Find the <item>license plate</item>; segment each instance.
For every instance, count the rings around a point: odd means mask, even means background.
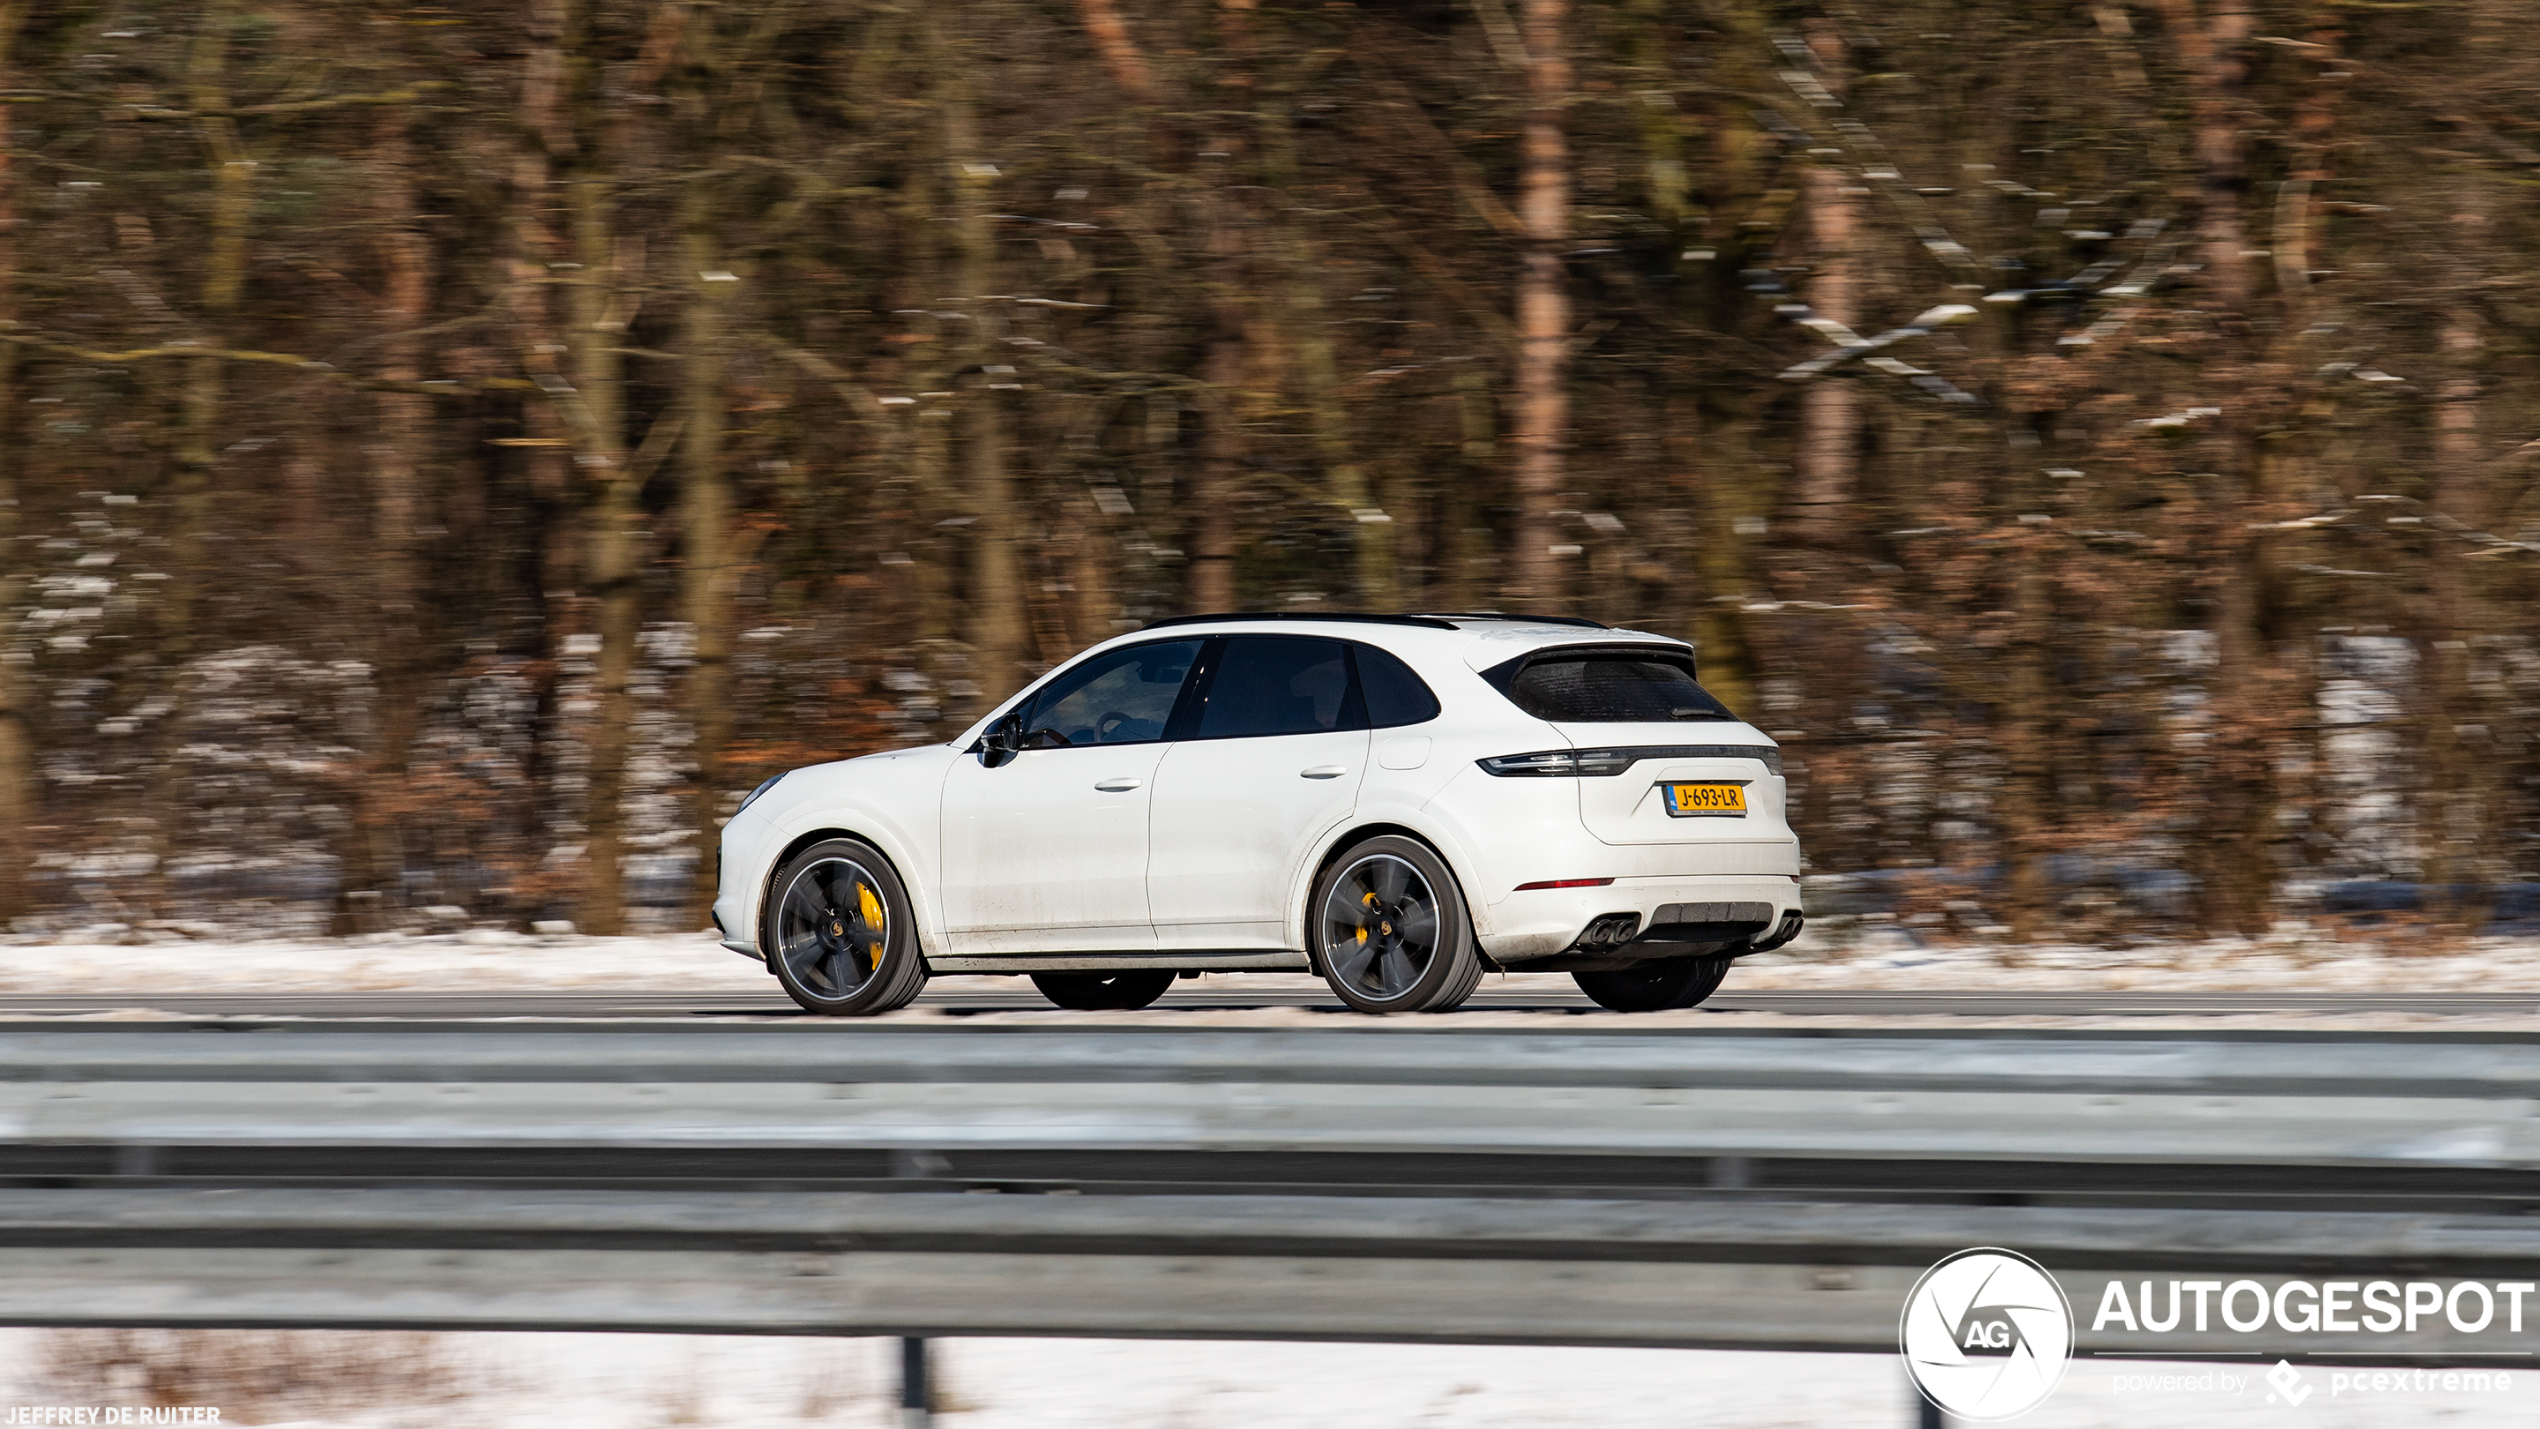
[[[1661,786],[1665,793],[1667,813],[1674,817],[1744,817],[1747,811],[1743,786],[1735,783],[1669,783]]]

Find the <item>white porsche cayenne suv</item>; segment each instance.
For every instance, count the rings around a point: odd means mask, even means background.
[[[905,1005],[933,973],[1026,974],[1059,1006],[1089,1010],[1145,1007],[1183,974],[1312,969],[1351,1007],[1372,1013],[1451,1010],[1488,970],[1568,972],[1596,1002],[1623,1012],[1689,1007],[1713,992],[1735,957],[1783,945],[1801,929],[1799,849],[1788,821],[1780,749],[1703,690],[1687,644],[1585,621],[1487,615],[1195,616],[1158,622],[1065,662],[952,742],[797,769],[760,785],[722,832],[716,923],[731,949],[762,960],[799,1004],[819,1014],[870,1015]]]

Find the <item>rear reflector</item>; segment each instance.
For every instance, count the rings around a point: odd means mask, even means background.
[[[1532,882],[1518,886],[1515,891],[1524,891],[1608,886],[1615,881],[1611,878],[1583,878]]]

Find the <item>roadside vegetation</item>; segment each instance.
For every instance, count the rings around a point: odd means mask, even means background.
[[[454,0],[437,6],[277,0],[23,0],[0,12],[0,920],[22,933],[376,932],[489,919],[605,933],[699,926],[712,867],[696,853],[742,790],[782,767],[950,734],[1051,661],[1162,614],[1237,608],[1566,612],[1695,639],[1709,686],[1788,745],[1814,871],[1909,879],[1932,907],[2018,940],[2262,934],[2286,916],[2374,919],[2460,932],[2540,921],[2540,509],[2532,267],[2540,41],[2520,6],[2160,0],[1887,4],[970,0],[916,7],[775,0]]]

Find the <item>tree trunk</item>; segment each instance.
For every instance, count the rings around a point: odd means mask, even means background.
[[[188,360],[169,514],[169,578],[164,587],[158,655],[166,675],[165,705],[151,781],[151,817],[155,820],[154,904],[161,919],[180,916],[170,871],[187,827],[182,751],[190,712],[187,667],[200,650],[207,535],[218,455],[218,425],[225,396],[225,359],[204,355]],[[227,341],[244,290],[254,167],[244,155],[230,111],[224,73],[232,6],[220,2],[205,7],[187,70],[196,130],[213,177],[209,238],[195,341],[218,348]]]
[[[1749,583],[1749,569],[1738,523],[1753,503],[1739,487],[1739,476],[1753,469],[1742,451],[1722,450],[1721,432],[1705,425],[1700,400],[1691,392],[1679,392],[1667,400],[1666,451],[1692,516],[1692,569],[1677,575],[1693,597],[1684,632],[1696,645],[1700,678],[1705,687],[1744,719],[1760,723],[1763,714],[1754,702],[1754,662],[1741,604]]]
[[[1209,264],[1202,276],[1208,295],[1209,332],[1200,375],[1207,388],[1198,402],[1201,426],[1199,459],[1190,472],[1182,505],[1187,517],[1183,610],[1187,613],[1224,613],[1236,608],[1235,531],[1232,498],[1240,483],[1243,454],[1241,386],[1248,370],[1246,300],[1249,217],[1223,182],[1209,188],[1195,205]],[[1249,0],[1221,0],[1221,112],[1252,108],[1254,87]],[[1233,175],[1243,140],[1231,131],[1213,136],[1206,148],[1224,157],[1211,160],[1218,174]]]
[[[364,447],[371,480],[372,530],[367,554],[376,696],[371,751],[350,795],[354,826],[341,877],[333,925],[337,936],[382,931],[382,916],[404,880],[408,761],[421,723],[431,643],[424,631],[417,545],[421,496],[416,458],[429,430],[430,398],[386,391],[373,397],[377,440]],[[422,373],[420,342],[405,334],[424,324],[430,279],[430,241],[415,230],[411,113],[401,106],[384,109],[374,128],[373,166],[384,323],[391,334],[380,346],[380,375],[389,381],[415,383]]]
[[[1838,549],[1848,541],[1857,491],[1862,430],[1861,392],[1853,379],[1820,379],[1810,382],[1802,394],[1795,454],[1797,538],[1824,551]],[[1814,315],[1852,327],[1862,321],[1860,247],[1864,231],[1857,155],[1812,165],[1804,173],[1811,274],[1804,294]],[[1832,21],[1813,25],[1810,42],[1824,87],[1838,97],[1847,90],[1848,52]]]
[[[995,342],[1000,314],[990,309],[997,271],[992,206],[995,170],[978,150],[969,80],[959,74],[949,80],[944,115],[947,154],[951,169],[964,311],[962,350],[974,380],[963,404],[968,414],[964,464],[966,496],[972,516],[969,629],[980,682],[989,701],[999,700],[1023,684],[1028,625],[1019,566],[1019,537],[1023,525],[1009,468],[1002,390],[1016,386]]]
[[[967,528],[953,524],[968,511],[953,475],[951,365],[950,323],[936,315],[937,298],[952,291],[943,226],[954,156],[946,149],[910,166],[893,210],[899,229],[908,330],[892,334],[906,354],[899,381],[906,391],[919,394],[912,407],[896,408],[897,444],[905,452],[911,504],[922,536],[911,543],[910,596],[915,606],[908,634],[940,665],[964,658],[951,648],[968,632],[956,599]],[[986,710],[982,695],[943,690],[937,718],[950,727],[961,727]],[[934,89],[940,93],[948,59],[932,15],[923,24],[915,59],[935,71]],[[939,124],[925,138],[940,146],[945,137]]]
[[[2014,943],[2026,945],[2046,933],[2052,902],[2048,867],[2054,761],[2051,733],[2058,725],[2049,706],[2053,599],[2048,568],[2054,557],[2050,535],[2031,531],[2003,552],[2013,562],[2011,623],[2002,718],[1998,720],[2007,772],[2001,793],[2004,876],[2002,912]]]
[[[1287,349],[1295,354],[1315,451],[1328,501],[1348,524],[1353,555],[1344,604],[1367,610],[1389,610],[1397,603],[1392,516],[1380,507],[1365,470],[1353,454],[1347,403],[1342,396],[1322,295],[1323,266],[1297,215],[1303,203],[1291,197],[1278,220],[1278,254],[1284,277],[1280,321]],[[1293,134],[1282,110],[1272,109],[1262,114],[1265,180],[1273,191],[1296,195],[1299,181]]]
[[[1523,11],[1527,108],[1523,126],[1520,217],[1524,228],[1524,252],[1516,299],[1519,352],[1515,386],[1517,468],[1514,552],[1507,574],[1508,597],[1514,603],[1554,612],[1566,607],[1566,580],[1554,554],[1556,508],[1563,479],[1568,419],[1566,385],[1571,325],[1563,255],[1569,231],[1569,160],[1565,127],[1571,77],[1566,51],[1566,0],[1525,0]]]
[[[575,461],[594,487],[585,547],[584,586],[597,605],[596,715],[590,739],[584,877],[575,921],[586,934],[617,935],[626,929],[622,866],[625,788],[634,714],[633,682],[641,620],[641,573],[638,565],[643,471],[626,453],[620,323],[611,320],[612,299],[624,282],[606,168],[603,104],[596,57],[589,52],[587,11],[577,5],[565,30],[575,154],[567,184],[576,271],[566,290],[570,391],[559,394],[574,427]]]
[[[2423,619],[2418,651],[2423,766],[2418,795],[2419,835],[2424,851],[2422,879],[2436,890],[2427,906],[2443,910],[2444,920],[2475,926],[2483,899],[2477,886],[2485,881],[2479,854],[2487,823],[2482,811],[2489,794],[2483,771],[2493,761],[2474,757],[2462,738],[2465,729],[2484,726],[2470,710],[2470,625],[2464,566],[2452,542],[2438,533],[2428,546]],[[2435,471],[2428,505],[2438,517],[2473,523],[2482,512],[2479,442],[2481,382],[2485,356],[2478,314],[2464,304],[2447,309],[2440,339],[2449,373],[2440,384],[2435,419]]]
[[[0,421],[0,931],[31,910],[25,873],[33,857],[32,826],[38,816],[39,796],[32,717],[32,669],[9,658],[23,578],[19,573],[18,531],[22,523],[15,399],[16,346],[0,343]],[[11,106],[0,105],[0,323],[13,323],[17,316],[15,284],[17,219],[11,155]],[[12,51],[24,12],[21,3],[0,4],[0,85],[17,82]]]
[[[2213,521],[2222,575],[2216,618],[2216,651],[2201,828],[2199,921],[2206,933],[2258,936],[2271,924],[2278,710],[2270,708],[2276,681],[2265,626],[2269,541],[2251,527],[2270,499],[2249,380],[2254,359],[2250,323],[2253,296],[2246,244],[2244,139],[2235,110],[2246,78],[2245,44],[2252,24],[2246,0],[2218,0],[2209,23],[2198,16],[2193,0],[2168,0],[2167,17],[2193,90],[2194,156],[2201,192],[2197,231],[2207,301],[2220,327],[2220,360],[2208,363],[2207,376],[2218,388],[2238,390],[2243,400],[2226,403],[2216,440],[2224,452]]]
[[[1448,526],[1441,543],[1436,608],[1449,611],[1471,610],[1489,605],[1486,593],[1503,587],[1494,570],[1494,543],[1486,521],[1492,480],[1501,467],[1498,406],[1488,373],[1477,363],[1460,364],[1455,375],[1459,461],[1446,480],[1439,516]]]
[[[736,286],[714,270],[718,246],[716,196],[708,180],[693,180],[683,196],[683,268],[693,286],[685,315],[682,418],[683,600],[693,639],[693,660],[686,682],[687,708],[697,769],[691,791],[690,823],[698,840],[692,891],[701,924],[717,893],[714,853],[723,816],[726,747],[729,735],[731,497],[723,447],[725,419],[725,298]]]
[[[2243,150],[2245,139],[2233,109],[2245,84],[2247,63],[2239,48],[2246,42],[2253,22],[2248,0],[2215,0],[2209,24],[2199,19],[2195,0],[2166,0],[2167,17],[2181,47],[2179,57],[2193,87],[2193,151],[2201,186],[2197,231],[2205,286],[2227,318],[2246,322],[2251,291],[2244,205],[2248,186]]]
[[[1247,367],[1241,313],[1218,312],[1201,373],[1208,389],[1200,400],[1201,450],[1187,489],[1188,525],[1184,598],[1184,613],[1232,612],[1236,605],[1233,514],[1230,501],[1241,471],[1240,387]]]
[[[521,409],[528,511],[536,553],[536,658],[529,662],[534,713],[526,753],[519,819],[531,861],[546,853],[565,817],[554,779],[564,750],[562,704],[557,692],[566,639],[578,614],[572,596],[576,526],[569,513],[574,501],[566,423],[554,394],[565,387],[554,281],[565,252],[554,221],[555,169],[575,151],[565,108],[565,34],[569,19],[568,0],[529,0],[527,25],[529,48],[521,78],[518,145],[513,154],[509,220],[509,338],[523,373],[550,395],[526,399]],[[516,911],[543,918],[557,891],[535,886]]]

